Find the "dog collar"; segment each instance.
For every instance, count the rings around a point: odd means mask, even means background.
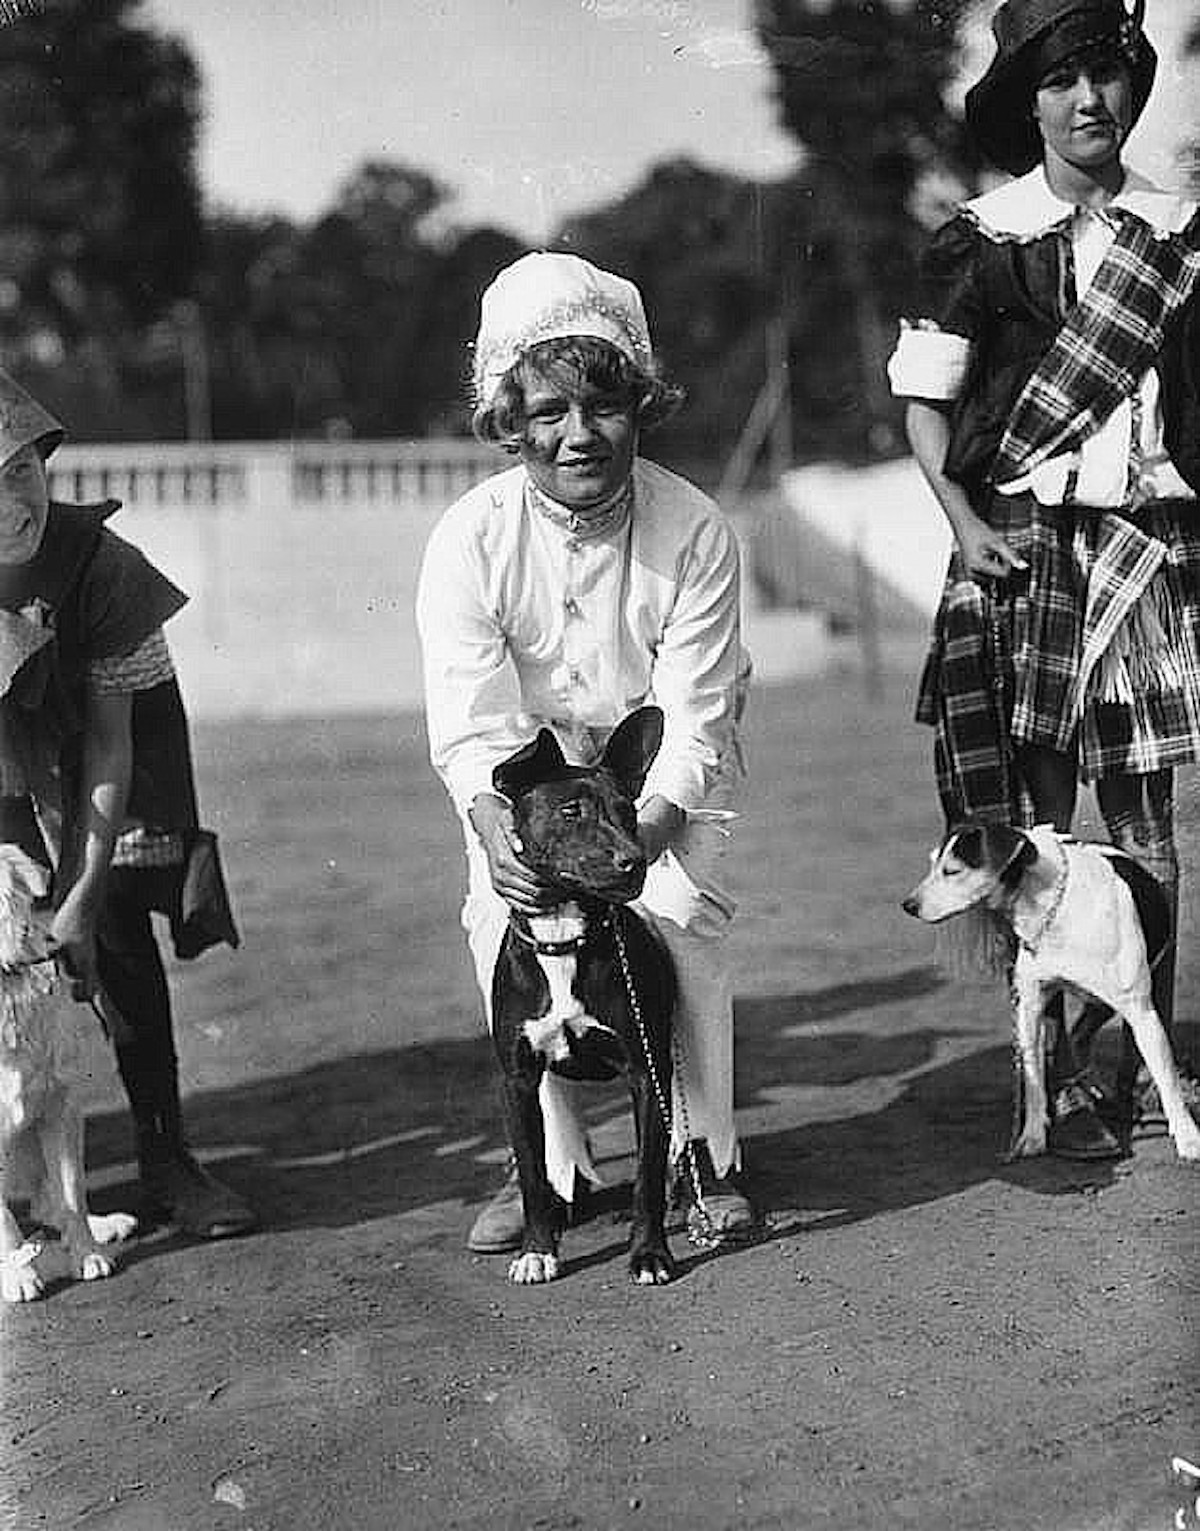
[[[606,927],[612,924],[612,915],[606,915],[600,920],[586,920],[584,928],[579,934],[562,940],[549,941],[540,939],[521,925],[515,915],[510,915],[509,928],[518,939],[542,956],[563,956],[578,952],[584,946],[590,930],[596,926]]]

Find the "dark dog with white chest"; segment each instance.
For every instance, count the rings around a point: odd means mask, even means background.
[[[934,924],[971,910],[985,907],[1011,936],[1015,953],[1012,968],[1015,1027],[1023,1081],[1023,1120],[1013,1151],[1017,1157],[1045,1152],[1048,1119],[1044,1048],[1046,1004],[1054,993],[1098,1001],[1125,1022],[1160,1096],[1179,1158],[1200,1160],[1200,1129],[1189,1112],[1170,1043],[1152,1000],[1152,969],[1171,936],[1171,916],[1160,887],[1133,858],[1111,846],[1076,841],[1044,825],[1025,832],[1005,825],[970,823],[955,828],[932,855],[930,871],[902,903],[907,912]]]
[[[494,788],[511,801],[521,858],[562,896],[557,904],[538,917],[512,914],[493,975],[493,1038],[503,1077],[510,1138],[517,1162],[525,1214],[524,1242],[508,1273],[518,1283],[542,1283],[556,1277],[563,1211],[547,1177],[539,1085],[546,1069],[579,1081],[626,1078],[632,1097],[638,1145],[628,1270],[635,1283],[651,1285],[668,1282],[675,1272],[664,1232],[672,1066],[671,1019],[675,1001],[675,975],[669,955],[653,931],[627,906],[642,890],[647,868],[637,832],[635,801],[662,739],[662,710],[643,706],[617,726],[595,767],[569,765],[548,729],[493,771]]]

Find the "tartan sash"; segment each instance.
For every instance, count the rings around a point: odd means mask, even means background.
[[[1168,323],[1192,295],[1200,275],[1200,254],[1193,225],[1182,235],[1160,235],[1144,220],[1126,210],[1113,209],[1122,224],[1087,291],[1066,316],[1056,338],[1025,385],[1014,406],[992,468],[992,481],[999,486],[1018,480],[1049,459],[1078,448],[1123,400],[1133,395],[1142,377],[1159,356]]]

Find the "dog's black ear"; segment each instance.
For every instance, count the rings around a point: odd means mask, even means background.
[[[1027,834],[1008,825],[990,825],[987,831],[989,842],[992,847],[995,864],[998,866],[1002,882],[1008,887],[1016,886],[1027,867],[1037,860],[1039,853],[1037,847]]]
[[[1038,855],[1037,848],[1025,833],[1011,825],[985,822],[973,822],[961,826],[954,835],[953,844],[954,852],[965,865],[975,868],[988,868],[1008,879],[1015,880]]]
[[[649,704],[629,714],[615,729],[607,742],[601,762],[622,784],[631,799],[637,797],[662,742],[664,719],[663,709]]]
[[[542,728],[535,738],[493,769],[492,778],[494,790],[513,801],[536,783],[547,780],[560,773],[565,766],[565,758],[555,736],[549,729]]]

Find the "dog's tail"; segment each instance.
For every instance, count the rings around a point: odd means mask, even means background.
[[[935,926],[934,956],[937,964],[949,978],[962,982],[982,982],[1007,981],[1012,967],[1015,951],[1011,933],[989,908],[978,905]]]

